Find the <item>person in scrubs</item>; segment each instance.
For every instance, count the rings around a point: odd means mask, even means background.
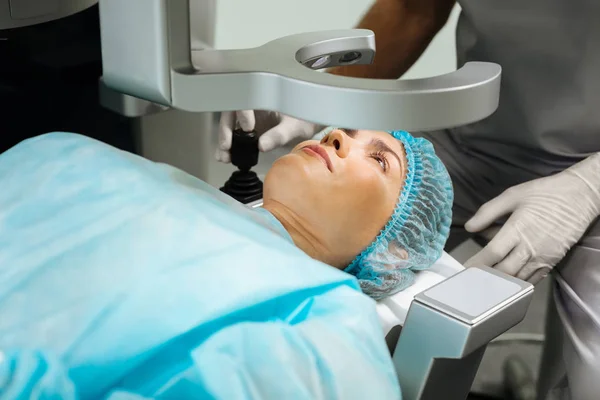
[[[414,270],[426,269],[440,257],[451,227],[452,191],[449,175],[427,140],[414,138],[405,132],[357,131],[334,129],[319,141],[305,141],[273,165],[264,181],[264,208],[252,210],[207,184],[173,167],[156,163],[79,134],[55,132],[28,139],[0,155],[0,396],[4,399],[47,398],[76,399],[99,398],[332,399],[401,398],[401,392],[373,301],[408,287]]]
[[[600,3],[594,0],[569,1],[563,0],[498,1],[458,0],[462,9],[456,32],[457,62],[459,66],[470,61],[486,61],[500,64],[503,70],[499,108],[493,115],[482,121],[461,127],[419,134],[431,140],[450,173],[455,188],[453,232],[447,246],[448,251],[472,235],[486,239],[487,245],[466,264],[492,266],[517,277],[536,283],[552,271],[554,280],[538,394],[543,399],[552,392],[574,399],[596,399],[600,390],[600,273],[600,75]],[[399,79],[419,57],[446,22],[456,2],[452,0],[376,0],[357,26],[371,30],[376,34],[377,52],[374,64],[333,68],[330,73],[363,78]],[[276,113],[261,111],[241,111],[222,114],[218,160],[229,161],[230,127],[237,122],[246,130],[265,125],[260,143],[261,150],[267,151],[300,137],[309,137],[322,127]]]

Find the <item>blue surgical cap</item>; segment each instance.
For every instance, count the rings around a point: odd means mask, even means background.
[[[401,142],[405,151],[407,162],[407,175],[396,206],[389,221],[371,244],[355,258],[345,271],[357,277],[363,292],[373,298],[378,300],[398,292],[410,286],[414,280],[414,271],[427,269],[441,257],[445,243],[448,237],[452,218],[453,190],[449,174],[441,161],[436,155],[432,144],[424,138],[415,138],[405,131],[393,131],[389,133]]]

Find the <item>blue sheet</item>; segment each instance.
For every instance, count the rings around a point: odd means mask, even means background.
[[[27,140],[0,156],[0,399],[80,399],[99,398],[122,399],[160,398],[179,399],[399,399],[400,392],[372,299],[360,293],[357,281],[349,275],[311,259],[295,247],[278,222],[267,212],[251,211],[202,182],[178,170],[137,157],[76,134],[54,133]]]

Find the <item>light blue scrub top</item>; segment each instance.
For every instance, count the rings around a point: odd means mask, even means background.
[[[176,399],[400,399],[400,391],[372,299],[361,293],[354,277],[311,259],[296,247],[279,222],[265,210],[250,210],[204,183],[176,169],[137,157],[80,135],[53,132],[24,142],[0,156],[0,397],[11,399],[50,398],[73,399],[105,398],[116,399],[165,398]]]

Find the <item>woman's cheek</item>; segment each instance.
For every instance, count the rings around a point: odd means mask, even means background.
[[[383,178],[383,174],[378,172],[373,168],[366,167],[366,168],[357,169],[353,176],[353,187],[359,190],[368,192],[372,195],[382,195],[386,190],[386,183]]]

